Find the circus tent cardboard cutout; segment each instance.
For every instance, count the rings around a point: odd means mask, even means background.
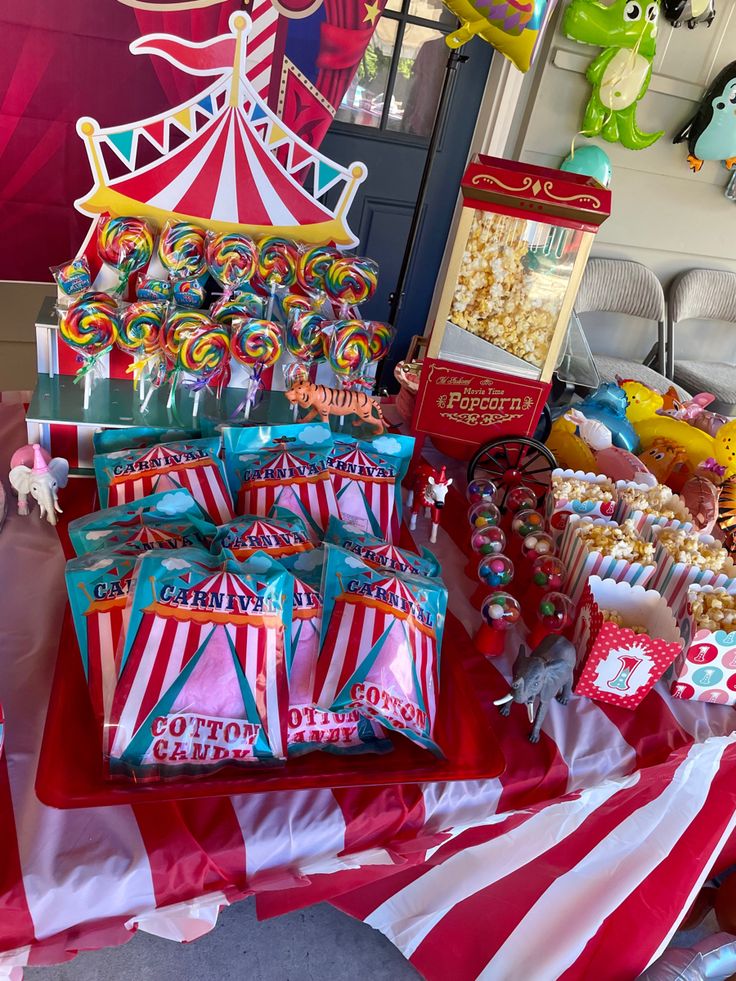
[[[162,114],[127,124],[102,128],[96,120],[83,116],[76,128],[85,143],[94,182],[90,192],[76,202],[77,209],[93,217],[104,213],[140,215],[160,226],[168,218],[192,222],[217,231],[238,231],[251,235],[280,234],[313,244],[331,242],[347,248],[358,243],[347,223],[347,211],[368,171],[357,161],[345,167],[326,157],[292,132],[258,94],[246,75],[247,44],[253,23],[246,13],[233,13],[229,21],[230,33],[199,43],[163,34],[147,35],[130,44],[131,53],[157,55],[188,74],[216,79],[192,98]],[[338,187],[337,202],[330,207],[326,195]],[[111,176],[110,160],[124,171],[120,176]]]

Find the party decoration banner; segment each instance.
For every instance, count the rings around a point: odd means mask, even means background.
[[[556,0],[444,0],[445,4],[461,21],[461,26],[446,37],[448,47],[457,48],[469,41],[474,36],[480,36],[505,56],[522,72],[527,72],[533,62],[541,37],[556,5]]]
[[[4,279],[50,280],[49,267],[73,257],[89,229],[91,219],[115,193],[133,201],[143,196],[141,180],[128,183],[145,167],[177,153],[177,167],[187,151],[218,135],[246,132],[257,161],[258,187],[288,188],[286,204],[272,214],[273,203],[260,202],[256,224],[286,227],[306,223],[315,233],[318,226],[336,228],[343,243],[353,240],[345,221],[349,195],[342,195],[342,213],[322,201],[332,185],[359,184],[360,175],[316,153],[370,40],[383,7],[381,0],[247,0],[98,0],[65,0],[64,5],[28,0],[23,4],[6,4],[0,16],[0,82],[4,95],[0,108],[0,199],[7,232],[0,247]],[[250,19],[250,30],[242,29],[240,107],[229,106],[228,72],[232,79],[236,39],[229,17],[244,8]],[[171,202],[157,208],[213,218],[214,198],[192,204],[193,186],[176,195],[186,181],[179,173]],[[223,194],[247,147],[244,140],[221,172]],[[71,207],[75,200],[84,208],[80,214]],[[227,135],[216,147],[227,147]],[[211,182],[203,195],[213,195]],[[156,171],[163,186],[163,168]]]

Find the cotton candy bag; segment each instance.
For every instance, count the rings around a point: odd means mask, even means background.
[[[397,547],[376,536],[362,532],[347,523],[331,517],[325,536],[325,542],[338,545],[359,557],[369,566],[394,570],[401,573],[410,573],[432,578],[440,576],[440,565],[434,554],[424,547],[419,555]]]
[[[342,520],[362,530],[391,542],[399,540],[402,506],[401,481],[406,473],[414,450],[414,437],[390,434],[383,435],[371,440],[362,440],[341,433],[335,435],[333,448],[329,458],[329,465],[336,497]]]
[[[176,429],[159,427],[141,426],[100,430],[93,434],[93,445],[95,453],[104,454],[124,449],[148,447],[157,443],[172,442],[197,438],[198,434],[195,430]]]
[[[294,557],[291,569],[294,588],[291,637],[292,660],[289,669],[289,704],[287,737],[289,756],[320,750],[336,754],[389,751],[391,746],[380,727],[353,709],[333,713],[318,710],[314,703],[314,684],[319,646],[322,611],[321,583],[323,567],[323,548],[317,548]],[[261,552],[251,560],[255,564],[260,555],[264,564],[277,564],[275,559]]]
[[[146,447],[124,449],[95,455],[93,460],[101,505],[104,508],[132,502],[153,493],[171,489],[186,488],[216,525],[233,518],[232,501],[225,476],[223,465],[218,455],[221,442],[217,437],[152,444]]]
[[[332,433],[326,425],[317,423],[271,426],[255,426],[247,428],[225,427],[223,431],[226,470],[230,486],[237,502],[237,512],[269,517],[275,505],[290,510],[303,520],[313,541],[320,541],[330,516],[339,514],[328,466],[328,460],[332,447]]]
[[[116,651],[123,632],[126,618],[126,605],[138,554],[123,548],[95,551],[66,562],[65,577],[71,611],[90,697],[95,717],[102,726],[109,718],[117,678],[116,665]]]
[[[129,620],[119,664],[119,678],[111,712],[110,767],[115,772],[134,773],[137,779],[152,779],[180,772],[210,772],[224,765],[276,761],[286,756],[287,666],[290,659],[290,630],[283,625],[291,623],[293,590],[290,576],[280,565],[267,569],[193,549],[182,549],[174,553],[158,551],[145,553],[139,560],[129,602]]]
[[[210,540],[216,533],[216,527],[187,489],[179,489],[146,496],[133,502],[94,512],[69,523],[68,530],[72,545],[77,555],[123,545],[133,551],[145,551],[157,548],[177,548],[189,546],[209,547]]]
[[[333,712],[353,708],[437,754],[442,755],[433,735],[439,689],[440,653],[448,592],[439,581],[391,571],[374,569],[353,554],[327,543],[322,585],[324,603],[315,689],[317,707]]]
[[[212,551],[216,553],[222,548],[228,549],[236,559],[243,561],[259,550],[279,560],[289,569],[295,557],[314,548],[303,521],[290,512],[275,506],[267,519],[257,515],[245,515],[237,517],[218,528],[212,543]]]

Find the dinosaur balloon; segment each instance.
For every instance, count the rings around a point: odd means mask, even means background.
[[[586,76],[593,90],[585,111],[582,129],[584,136],[601,136],[609,142],[618,142],[628,149],[637,150],[652,146],[664,133],[647,133],[640,131],[636,121],[636,106],[646,92],[650,81],[656,48],[657,19],[659,11],[659,0],[615,0],[610,5],[594,0],[572,0],[565,12],[562,24],[563,33],[569,38],[581,43],[599,46],[605,49],[589,65]]]

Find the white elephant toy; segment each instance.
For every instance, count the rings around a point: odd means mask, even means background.
[[[50,458],[49,454],[38,444],[24,446],[16,451],[11,458],[11,468],[8,477],[13,488],[18,494],[18,513],[26,516],[29,512],[28,496],[31,495],[39,504],[41,517],[49,521],[53,525],[57,523],[56,513],[63,513],[58,503],[58,489],[66,486],[68,478],[69,466],[64,458]]]

